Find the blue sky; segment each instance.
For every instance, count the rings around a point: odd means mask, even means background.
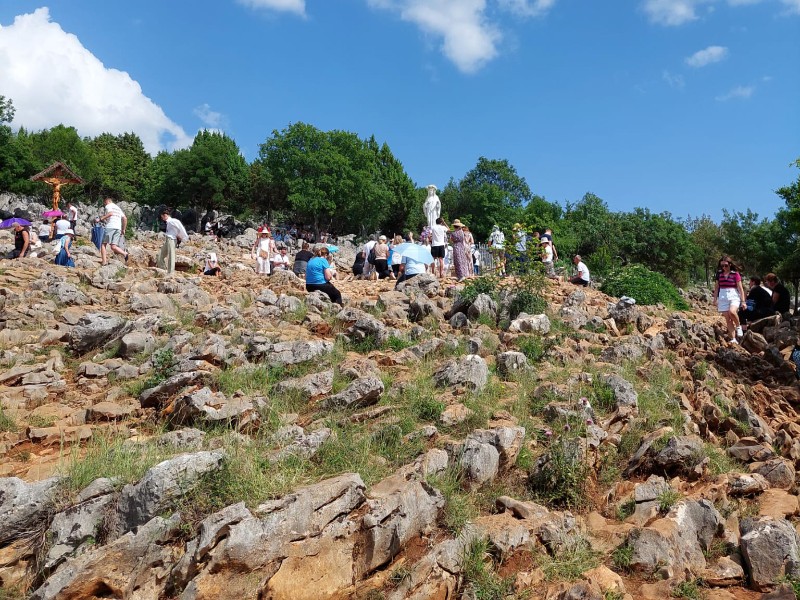
[[[790,165],[800,154],[800,0],[372,0],[138,0],[132,3],[103,0],[4,0],[0,5],[0,93],[13,100],[18,113],[13,125],[36,130],[62,123],[76,126],[82,135],[135,130],[151,152],[188,145],[200,127],[219,128],[235,139],[248,161],[257,157],[259,144],[293,122],[304,121],[324,130],[343,129],[387,143],[418,186],[434,183],[442,189],[450,178],[459,179],[483,157],[508,159],[535,193],[557,202],[577,201],[589,190],[604,199],[612,210],[627,211],[639,206],[681,217],[706,213],[719,220],[723,208],[755,211],[770,218],[782,203],[773,190],[794,181],[798,170]]]

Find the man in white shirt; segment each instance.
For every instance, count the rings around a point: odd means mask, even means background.
[[[449,232],[449,228],[443,218],[439,216],[431,229],[431,253],[434,259],[434,275],[438,266],[438,278],[444,278],[444,261],[446,250],[447,233]]]
[[[71,227],[69,221],[62,216],[55,222],[54,240],[60,240],[66,233]]]
[[[489,245],[494,258],[495,265],[494,268],[501,276],[505,276],[505,251],[504,253],[505,236],[498,225],[495,224],[489,238]]]
[[[70,222],[70,226],[74,231],[76,227],[77,223],[78,215],[78,210],[72,202],[68,202],[67,207],[67,218]]]
[[[176,244],[177,240],[184,241],[188,240],[188,235],[182,223],[177,219],[170,217],[169,211],[165,210],[161,212],[161,218],[166,224],[166,237],[157,260],[157,267],[166,269],[168,274],[174,273],[175,268],[175,264]]]
[[[377,243],[376,239],[374,234],[371,234],[369,240],[363,245],[362,250],[364,253],[364,266],[362,274],[360,279],[366,280],[370,279],[371,275],[374,270],[374,265],[368,262],[369,256],[372,249]]]
[[[101,246],[101,261],[103,265],[108,264],[107,246],[110,247],[113,252],[124,257],[126,264],[129,257],[129,253],[121,248],[122,237],[127,227],[127,218],[123,211],[115,204],[111,198],[106,198],[104,201],[106,213],[98,219],[104,223],[105,231],[102,245]]]
[[[272,272],[283,270],[289,270],[290,263],[289,258],[287,254],[287,250],[286,246],[281,246],[278,254],[272,256],[271,260],[272,264]]]
[[[576,267],[577,274],[569,279],[569,281],[574,284],[586,287],[590,282],[590,274],[588,269],[582,261],[581,255],[575,255],[573,259],[573,263]]]

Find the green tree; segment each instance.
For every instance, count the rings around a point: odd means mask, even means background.
[[[89,142],[89,146],[94,155],[97,166],[96,179],[93,183],[95,197],[102,197],[111,196],[120,200],[131,201],[142,201],[145,185],[145,178],[151,157],[145,150],[141,139],[134,133],[127,133],[116,135],[109,133],[103,133]]]
[[[720,245],[721,237],[721,230],[719,225],[712,220],[709,216],[704,214],[696,218],[688,217],[683,223],[697,249],[697,259],[703,270],[703,274],[707,285],[711,284],[711,277],[714,272],[721,253]]]
[[[782,279],[792,284],[795,290],[795,311],[799,309],[798,298],[800,291],[800,176],[791,184],[775,191],[785,201],[786,206],[778,211],[776,215],[776,223],[780,238],[785,242],[785,252],[777,266],[777,272]],[[793,164],[800,169],[800,158]]]
[[[26,135],[24,143],[29,144],[30,151],[37,171],[45,168],[56,161],[63,162],[86,182],[91,190],[93,182],[98,181],[98,174],[96,158],[87,141],[81,138],[74,127],[60,124],[52,128]],[[63,198],[75,198],[86,193],[84,186],[74,185],[63,186],[61,192]],[[40,182],[37,186],[39,192],[44,196],[50,196],[50,187]]]
[[[0,95],[0,191],[8,191],[25,194],[31,193],[35,189],[35,185],[27,178],[37,171],[28,146],[20,142],[8,124],[13,121],[15,110],[12,101]]]
[[[685,228],[673,219],[668,212],[656,214],[642,208],[636,208],[633,212],[620,214],[619,229],[621,233],[618,242],[618,252],[623,264],[639,263],[651,270],[662,274],[678,285],[685,285],[698,250]]]
[[[156,166],[164,171],[157,176],[159,180],[153,187],[155,203],[171,206],[192,206],[239,211],[249,198],[250,174],[249,167],[234,140],[221,133],[204,130],[198,133],[190,148],[174,152],[171,161],[162,160]]]
[[[733,257],[734,261],[743,273],[747,275],[761,275],[774,270],[788,252],[789,247],[778,222],[774,220],[760,219],[758,214],[749,209],[745,212],[724,210],[721,225],[721,244],[723,252]]]
[[[467,224],[477,239],[486,239],[495,223],[503,229],[510,229],[514,222],[522,218],[522,207],[530,202],[533,196],[525,179],[517,174],[516,169],[505,159],[489,159],[480,156],[475,167],[456,183],[451,179],[441,193],[442,213],[451,218],[458,218]]]
[[[601,198],[588,191],[577,204],[567,203],[563,218],[554,232],[556,236],[555,244],[560,256],[569,257],[579,253],[592,270],[599,275],[606,273],[620,262],[619,255],[620,221],[617,215],[609,210],[607,205]]]

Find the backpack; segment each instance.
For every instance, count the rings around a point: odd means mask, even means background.
[[[796,365],[796,373],[799,380],[800,378],[800,344],[793,349],[793,350],[790,356],[790,360]]]
[[[371,265],[375,265],[376,259],[375,246],[373,246],[370,250],[369,252],[368,259],[367,259],[369,264]]]

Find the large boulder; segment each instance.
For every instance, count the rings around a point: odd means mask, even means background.
[[[428,273],[424,273],[399,283],[397,286],[397,290],[402,292],[412,290],[418,290],[430,298],[437,296],[440,288],[440,284],[438,278],[434,275]]]
[[[465,355],[465,356],[452,360],[434,373],[434,380],[437,386],[442,387],[450,386],[458,388],[464,388],[473,391],[480,391],[487,385],[489,373],[488,367],[484,359],[477,355]]]
[[[83,354],[89,351],[102,346],[122,334],[128,324],[127,320],[117,315],[101,313],[86,313],[71,330],[69,340],[70,347],[77,354]]]
[[[525,313],[521,313],[509,324],[508,331],[512,333],[537,333],[543,335],[549,333],[551,325],[549,319],[545,314],[533,315],[529,315]]]
[[[4,545],[29,532],[39,523],[45,520],[48,512],[59,495],[59,485],[61,478],[53,477],[38,482],[28,483],[15,477],[0,478],[0,545]]]
[[[631,383],[618,375],[611,374],[601,377],[602,382],[609,386],[613,395],[616,408],[627,407],[638,408],[638,395]]]
[[[113,502],[114,496],[110,493],[90,498],[71,507],[55,515],[48,532],[51,543],[43,564],[46,569],[53,569],[67,558],[81,553],[94,543],[99,529],[105,516],[106,512]]]
[[[207,452],[206,451],[181,455],[153,466],[138,483],[126,485],[123,489],[118,502],[116,534],[121,535],[149,521],[167,507],[169,502],[183,495],[197,484],[202,476],[220,468],[225,455],[222,451]]]
[[[320,403],[321,407],[326,408],[349,408],[364,407],[377,403],[381,395],[384,391],[384,385],[381,379],[375,376],[368,376],[357,379],[349,384],[345,389],[340,392],[329,397]]]
[[[800,536],[791,523],[785,520],[775,520],[765,516],[757,520],[748,519],[742,520],[740,542],[742,554],[749,573],[752,586],[757,590],[766,591],[774,586],[778,578],[785,575],[796,578],[800,577]]]
[[[493,323],[497,317],[498,307],[496,302],[487,294],[478,294],[467,310],[467,316],[472,320],[477,320],[482,317],[491,320]]]
[[[246,350],[247,358],[252,361],[263,361],[272,366],[282,366],[298,364],[319,358],[331,352],[333,348],[333,342],[326,340],[302,340],[286,342],[273,343],[267,339],[257,335],[251,341]]]

